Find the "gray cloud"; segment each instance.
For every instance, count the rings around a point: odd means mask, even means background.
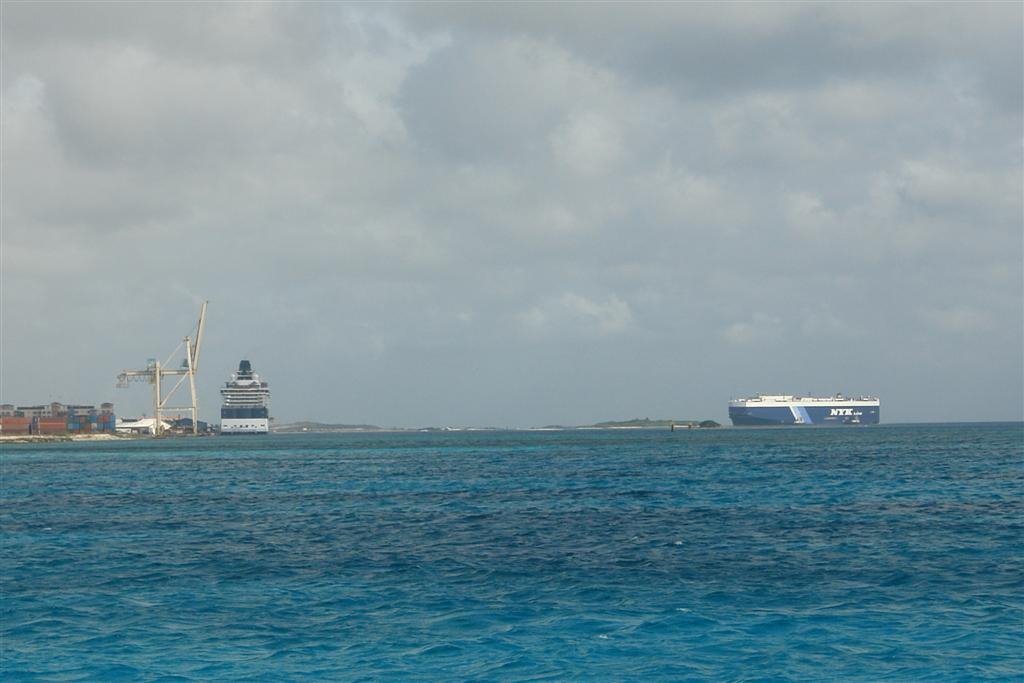
[[[3,400],[116,401],[128,411],[146,410],[144,390],[115,394],[110,388],[115,372],[171,348],[190,326],[200,297],[213,300],[202,380],[204,411],[213,417],[217,385],[244,354],[272,381],[276,416],[399,424],[543,424],[639,415],[724,418],[724,399],[758,390],[878,392],[890,419],[1011,419],[1022,415],[1021,8],[1012,4],[867,5],[535,4],[249,5],[30,5],[5,5],[3,29]]]

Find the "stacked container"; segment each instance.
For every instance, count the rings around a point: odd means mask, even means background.
[[[113,413],[102,413],[97,416],[98,418],[95,427],[96,431],[107,432],[112,432],[116,431],[116,421]]]
[[[5,434],[28,434],[31,432],[32,418],[22,417],[5,416],[0,418],[0,433]]]
[[[69,425],[67,416],[58,416],[56,417],[38,417],[34,418],[33,433],[44,435],[51,434],[63,434],[68,432]]]

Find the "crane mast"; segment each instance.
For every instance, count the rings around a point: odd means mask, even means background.
[[[154,425],[154,435],[160,435],[162,431],[162,415],[168,413],[189,413],[191,417],[192,429],[193,434],[198,434],[198,408],[195,379],[199,366],[199,360],[208,302],[203,302],[195,329],[185,336],[162,364],[155,358],[150,359],[145,369],[127,369],[118,374],[116,387],[125,388],[132,382],[147,382],[153,385]],[[189,406],[172,406],[167,404],[187,379],[191,401]],[[164,377],[176,377],[180,378],[165,395],[162,391],[162,384]],[[172,364],[172,360],[183,350],[183,360],[176,366]]]

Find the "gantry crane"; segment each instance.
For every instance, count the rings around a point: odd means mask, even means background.
[[[203,302],[196,328],[182,340],[162,365],[155,359],[149,359],[146,369],[136,370],[124,370],[117,376],[117,386],[124,389],[133,381],[150,382],[154,388],[154,435],[160,435],[162,428],[161,414],[189,412],[191,416],[193,434],[198,434],[198,413],[195,378],[199,365],[199,357],[208,302]],[[187,378],[192,401],[190,407],[180,407],[168,406],[167,403]],[[169,392],[162,394],[162,379],[168,376],[181,376]],[[176,368],[172,364],[172,359],[184,348],[184,358]]]

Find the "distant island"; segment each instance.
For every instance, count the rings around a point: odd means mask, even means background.
[[[278,433],[387,432],[424,431],[503,431],[498,427],[385,427],[369,424],[328,423],[309,421],[301,421],[285,424],[272,426],[271,431]],[[589,425],[549,425],[532,429],[553,430],[600,429],[673,429],[718,428],[720,424],[712,420],[694,420],[635,418],[630,420],[601,422]]]
[[[279,433],[310,432],[351,432],[374,431],[397,431],[399,430],[385,428],[374,425],[364,424],[340,424],[304,421],[272,426],[271,431]]]
[[[596,423],[592,428],[604,428],[608,429],[625,428],[715,428],[722,426],[713,420],[705,420],[701,421],[693,420],[675,420],[669,419],[653,420],[649,418],[635,418],[635,419],[623,421],[611,421]]]

